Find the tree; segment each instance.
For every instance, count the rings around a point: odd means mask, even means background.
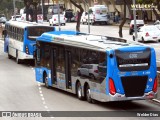
[[[160,15],[156,12],[159,11],[160,11],[160,0],[137,0],[136,2],[140,4],[152,4],[153,3],[156,7],[157,5],[157,9],[153,8],[153,12],[155,15],[157,20],[160,20]]]
[[[32,2],[32,0],[24,0],[24,2],[26,13],[26,21],[29,21],[30,10],[30,6]],[[31,16],[32,18],[32,15]]]
[[[126,21],[126,0],[123,0],[124,4],[124,8],[123,19],[119,26],[119,37],[123,37],[122,30],[122,28]]]
[[[77,15],[78,15],[76,29],[76,31],[80,32],[80,22],[82,14],[84,11],[84,10],[80,4],[79,2],[79,5],[77,0],[70,0],[71,3],[80,10]]]
[[[24,0],[24,4],[26,9],[26,21],[29,21],[29,14],[31,17],[31,21],[36,21],[37,23],[37,6],[40,2],[40,0]],[[34,10],[33,12],[33,8],[31,8],[31,4],[32,5],[34,6]]]

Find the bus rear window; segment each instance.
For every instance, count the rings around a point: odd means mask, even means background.
[[[149,69],[150,65],[151,51],[148,47],[145,51],[131,52],[124,52],[117,50],[115,51],[116,55],[117,64],[120,71],[130,71],[145,70]]]
[[[45,32],[54,31],[54,28],[53,27],[43,26],[35,26],[37,27],[33,26],[35,27],[28,27],[28,37],[26,37],[30,40],[36,40],[37,37],[41,36],[41,34]]]

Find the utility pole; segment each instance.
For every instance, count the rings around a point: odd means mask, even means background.
[[[134,7],[133,10],[134,22],[134,28],[135,36],[135,40],[137,40],[137,31],[136,18],[136,8]],[[132,0],[133,4],[135,7],[135,0]]]
[[[58,19],[59,27],[59,31],[61,31],[61,27],[60,18],[60,7],[59,0],[57,0],[58,10]]]
[[[89,8],[89,4],[87,3],[88,1],[87,0],[83,0],[86,5],[87,5],[88,9],[88,22],[87,20],[88,24],[88,33],[90,33],[90,21]]]
[[[44,21],[44,9],[43,8],[44,4],[43,0],[41,0],[42,7],[41,5],[41,7],[43,19]]]
[[[14,9],[13,7],[14,11],[14,20],[16,20],[16,15],[15,4],[15,0],[13,0],[13,5]]]

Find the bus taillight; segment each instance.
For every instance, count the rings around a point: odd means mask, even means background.
[[[26,54],[29,54],[29,50],[27,45],[25,49],[26,49]]]
[[[110,77],[109,79],[109,91],[111,95],[112,93],[112,95],[116,94],[116,90],[115,87],[114,82]]]
[[[152,88],[153,92],[157,93],[155,92],[157,92],[158,83],[157,76],[154,81],[153,90]]]

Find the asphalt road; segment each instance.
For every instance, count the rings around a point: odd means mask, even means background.
[[[3,52],[3,44],[0,40],[0,111],[55,111],[121,111],[125,113],[123,114],[134,114],[130,111],[158,111],[160,110],[160,106],[157,104],[145,100],[128,102],[113,102],[103,103],[91,104],[85,101],[82,101],[78,100],[76,96],[72,94],[64,92],[60,90],[54,89],[48,89],[42,84],[36,82],[35,79],[34,67],[33,65],[28,63],[22,64],[16,64],[15,60],[11,58],[11,60],[7,58],[7,54]],[[150,118],[150,117],[111,117],[103,118],[105,117],[88,117],[86,118],[82,116],[77,118],[73,117],[63,117],[59,118],[55,117],[41,118],[28,118],[29,120],[31,119],[35,120],[56,119],[69,120],[73,119],[80,120],[104,120],[108,119],[129,120],[127,119],[134,120],[148,120],[152,119],[153,120],[157,119],[158,120],[160,116],[156,118],[154,117]],[[22,118],[17,117],[19,118],[8,118],[10,119],[17,120],[21,120]],[[0,120],[5,120],[7,119],[2,117]],[[66,27],[62,26],[63,30]],[[86,30],[85,27],[87,26],[84,26],[84,30]],[[72,24],[68,24],[70,28],[70,26]],[[100,31],[99,28],[96,30]],[[116,28],[112,28],[115,29],[116,31]],[[104,26],[107,27],[109,26]]]

